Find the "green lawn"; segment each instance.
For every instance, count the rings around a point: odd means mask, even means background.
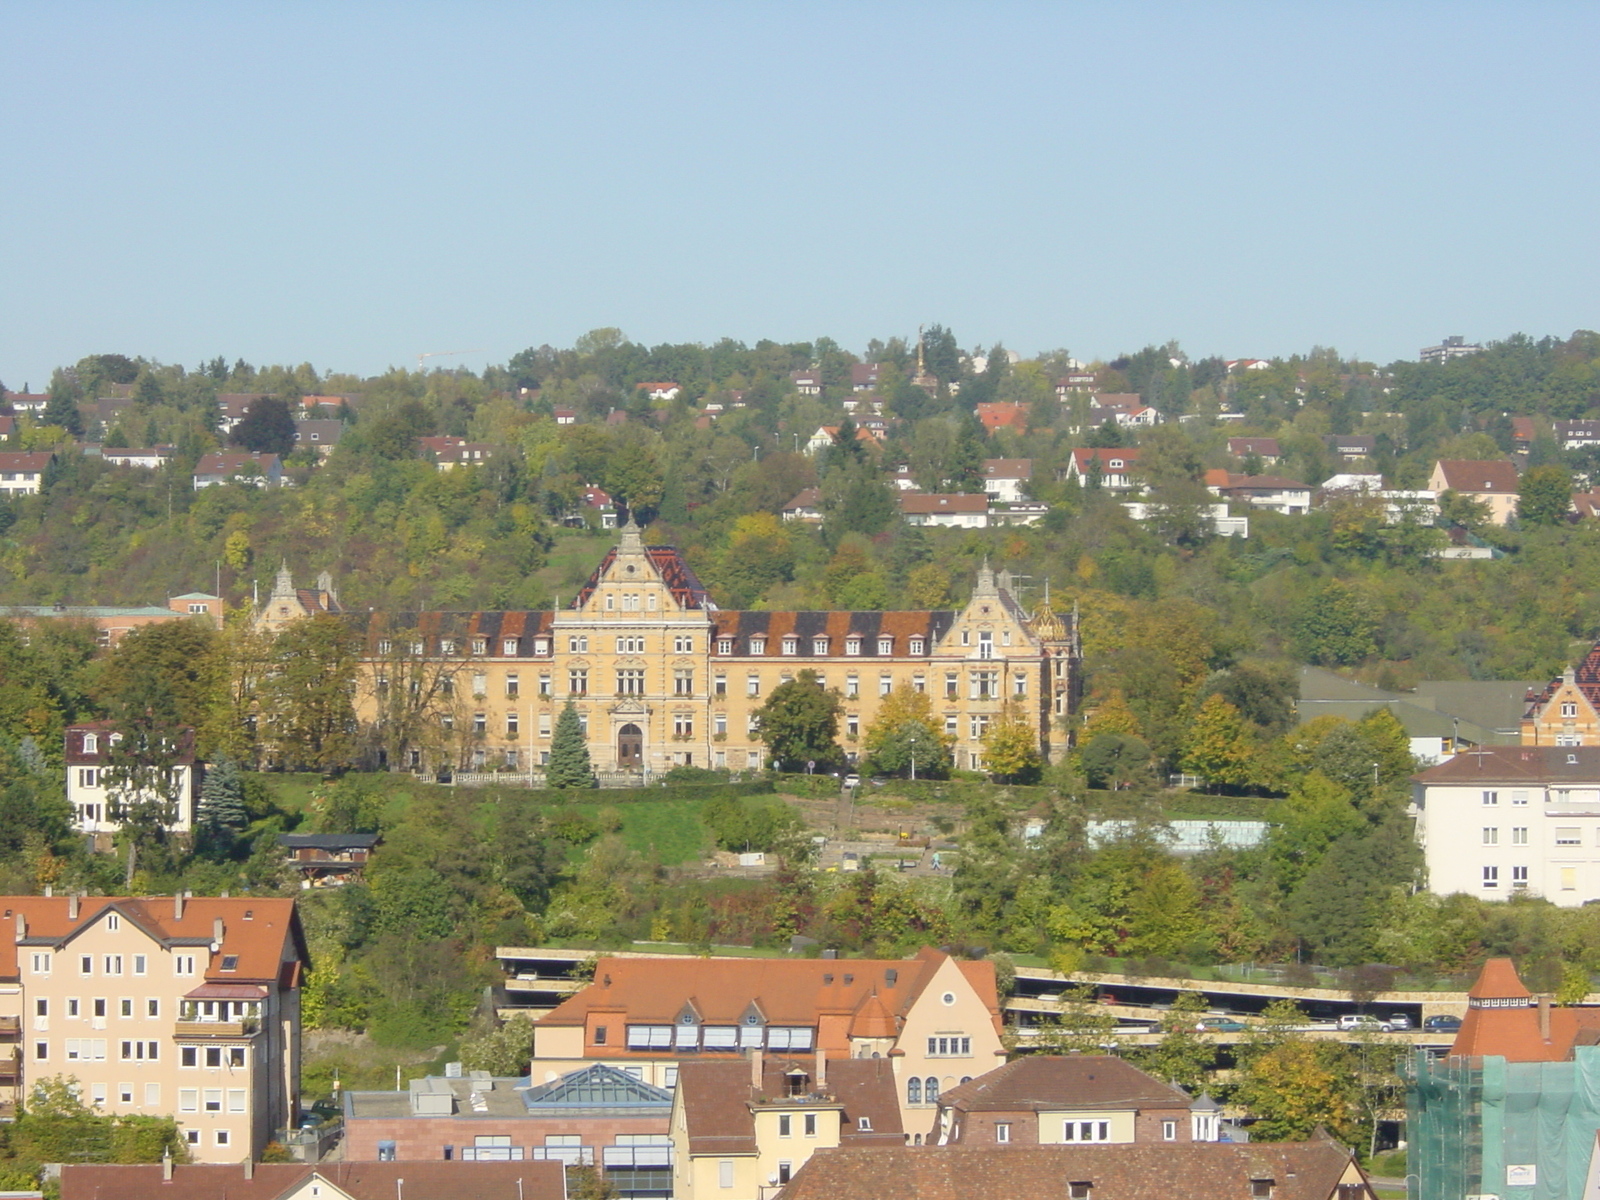
[[[654,852],[664,865],[676,865],[699,858],[707,835],[698,818],[704,801],[665,800],[615,805],[622,818],[621,837],[629,849],[645,854]],[[591,817],[608,805],[600,803],[585,803],[572,806]]]

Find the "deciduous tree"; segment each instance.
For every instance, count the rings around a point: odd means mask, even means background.
[[[824,688],[813,671],[805,669],[795,679],[779,685],[758,712],[759,738],[767,747],[774,761],[790,769],[797,769],[814,762],[818,767],[831,766],[842,757],[837,743],[839,695]]]

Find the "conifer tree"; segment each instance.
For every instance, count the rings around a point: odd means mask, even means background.
[[[249,822],[238,766],[230,759],[224,756],[212,764],[207,771],[202,786],[197,816],[201,826],[212,832],[226,831],[237,833],[245,828]]]
[[[594,774],[578,712],[573,702],[569,700],[560,713],[553,734],[549,761],[546,772],[547,786],[556,788],[589,787],[594,786]]]

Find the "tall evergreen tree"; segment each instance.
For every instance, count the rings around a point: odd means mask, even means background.
[[[230,758],[224,757],[215,761],[207,771],[202,787],[197,815],[201,826],[212,833],[237,833],[248,825],[248,816],[238,767]]]
[[[547,786],[557,788],[590,787],[594,785],[594,774],[584,734],[575,704],[569,700],[560,713],[553,734],[549,761],[546,772]]]

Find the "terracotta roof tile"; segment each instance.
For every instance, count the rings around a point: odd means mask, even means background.
[[[966,1112],[1035,1110],[1069,1107],[1090,1107],[1106,1109],[1189,1108],[1190,1096],[1158,1080],[1116,1056],[1098,1055],[1067,1056],[1029,1055],[1010,1062],[941,1094],[939,1104]]]
[[[8,923],[21,917],[25,925],[24,945],[65,946],[109,912],[115,912],[160,942],[209,950],[217,919],[224,924],[220,950],[209,956],[205,979],[215,982],[269,983],[278,981],[285,958],[308,961],[294,900],[261,897],[193,898],[184,901],[182,918],[175,916],[175,901],[169,897],[87,897],[80,899],[77,918],[70,917],[72,900],[68,897],[13,896],[0,898]],[[19,976],[17,937],[0,940],[0,979],[16,980]],[[224,956],[239,956],[236,970],[223,973],[219,970]]]
[[[1362,1189],[1341,1194],[1341,1200],[1373,1196],[1347,1149],[1329,1139],[1287,1143],[1160,1143],[1093,1146],[936,1147],[871,1149],[847,1147],[816,1152],[783,1192],[784,1200],[1011,1200],[1021,1197],[1064,1198],[1071,1182],[1088,1182],[1093,1200],[1171,1200],[1175,1197],[1248,1198],[1253,1180],[1272,1180],[1274,1200],[1330,1200],[1347,1176]]]
[[[357,1200],[394,1200],[401,1185],[405,1194],[433,1200],[566,1200],[564,1165],[555,1161],[494,1162],[428,1161],[323,1163],[319,1164],[257,1164],[248,1180],[243,1166],[235,1164],[181,1164],[173,1167],[171,1181],[162,1180],[162,1165],[64,1165],[61,1175],[61,1200],[215,1200],[276,1200],[317,1176]]]
[[[1438,468],[1443,477],[1447,489],[1470,493],[1517,493],[1520,488],[1516,466],[1508,460],[1438,460]]]

